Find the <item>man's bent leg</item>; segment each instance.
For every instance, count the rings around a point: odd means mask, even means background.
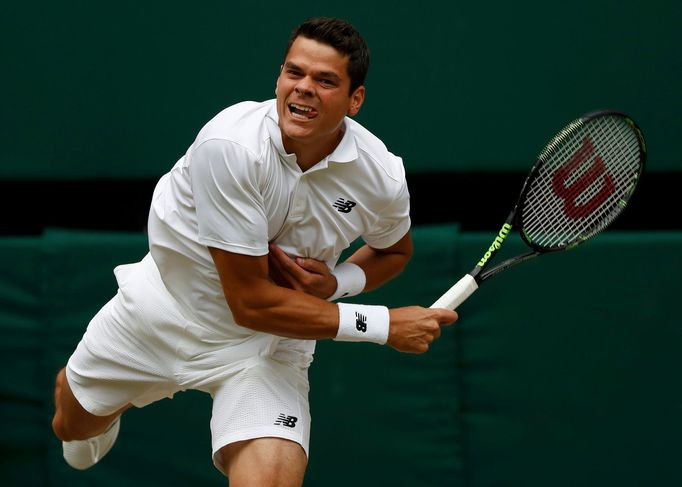
[[[300,444],[281,438],[267,437],[235,442],[220,449],[221,460],[228,477],[230,487],[298,487],[302,485],[308,458]]]
[[[113,445],[118,435],[120,424],[119,417],[130,405],[124,407],[109,416],[96,416],[85,410],[75,397],[68,383],[64,369],[62,369],[57,376],[55,388],[55,413],[52,424],[56,436],[62,440],[64,457],[67,463],[74,468],[81,470],[91,467],[107,454]]]
[[[53,429],[57,437],[63,441],[84,440],[98,435],[104,432],[130,405],[125,406],[113,414],[105,416],[96,416],[84,409],[73,394],[66,378],[65,369],[62,369],[57,375],[55,387],[55,414],[52,423]]]

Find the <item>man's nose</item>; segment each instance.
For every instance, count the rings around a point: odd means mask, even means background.
[[[311,96],[314,92],[314,88],[313,81],[310,77],[306,76],[299,80],[295,88],[296,93],[302,96]]]

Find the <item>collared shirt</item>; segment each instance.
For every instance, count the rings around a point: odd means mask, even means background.
[[[402,160],[389,152],[381,141],[349,117],[344,120],[344,135],[336,149],[327,157],[304,172],[297,166],[295,154],[287,154],[283,146],[275,102],[271,100],[262,103],[244,102],[223,110],[202,129],[188,151],[160,181],[154,193],[149,222],[150,251],[170,292],[197,321],[219,331],[228,328],[240,333],[248,333],[245,329],[235,325],[224,298],[218,275],[207,248],[212,247],[246,255],[261,256],[268,253],[268,242],[276,242],[288,255],[308,257],[323,261],[333,268],[343,250],[359,237],[374,248],[387,248],[399,240],[410,230],[409,197]]]

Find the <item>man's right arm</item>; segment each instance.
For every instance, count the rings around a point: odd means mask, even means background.
[[[219,274],[227,302],[237,323],[251,329],[284,337],[314,340],[336,338],[339,327],[339,310],[337,305],[304,293],[276,285],[269,279],[268,256],[248,256],[208,247]],[[454,322],[458,318],[454,311],[411,306],[411,307],[389,309],[390,325],[387,344],[403,352],[420,353],[427,351],[429,346],[440,334],[440,326]]]

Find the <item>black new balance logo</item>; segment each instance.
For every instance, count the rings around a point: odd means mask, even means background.
[[[367,330],[367,320],[366,316],[361,314],[357,312],[355,312],[356,320],[356,329],[364,334]]]
[[[283,414],[279,414],[278,418],[277,419],[274,423],[274,425],[280,425],[285,426],[290,428],[294,428],[298,419],[297,417],[291,416],[287,416]]]
[[[338,198],[334,204],[333,203],[333,207],[337,208],[338,211],[344,213],[349,213],[353,207],[354,207],[358,204],[357,203],[349,200],[345,200],[342,198]]]

